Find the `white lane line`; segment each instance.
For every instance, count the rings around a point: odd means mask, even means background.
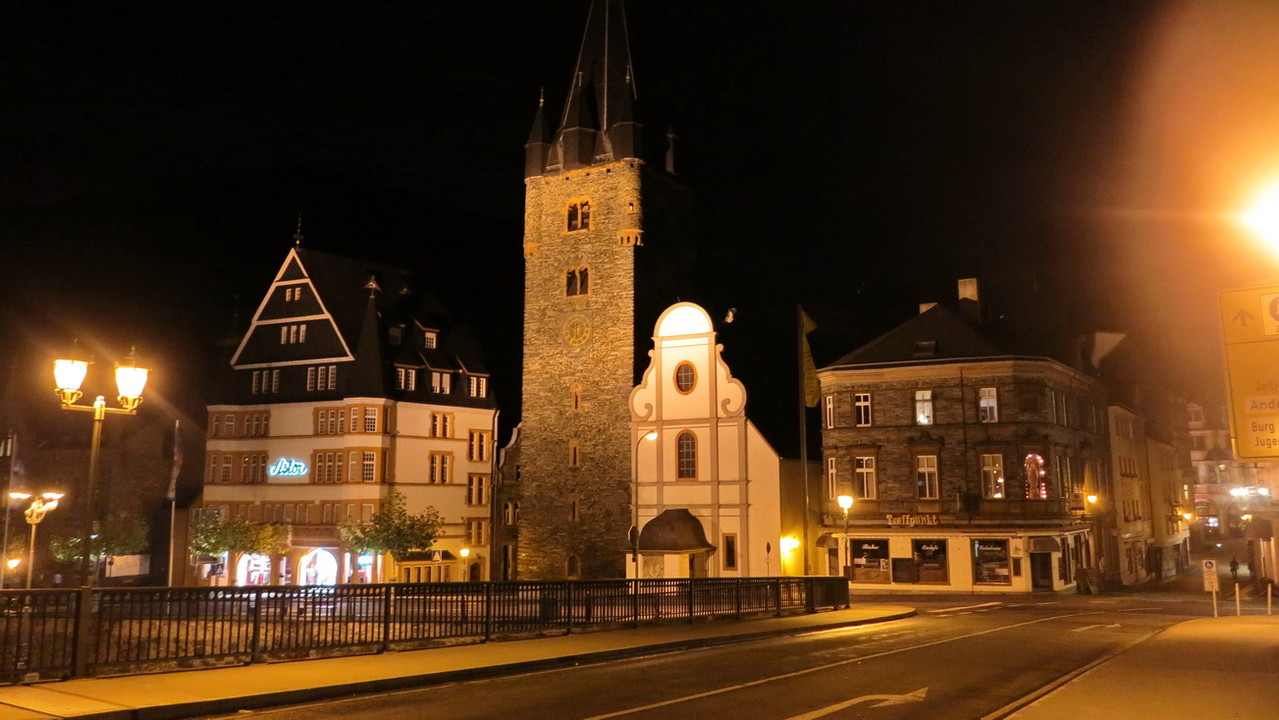
[[[1002,605],[1004,603],[996,601],[997,602],[990,602],[973,605],[960,606],[941,609],[928,610],[929,613],[939,613],[956,611],[961,610],[970,610],[978,608],[989,608],[989,607]]]
[[[742,689],[763,685],[779,680],[789,679],[846,665],[870,660],[956,641],[1055,620],[1091,615],[1106,614],[1106,611],[1089,611],[1048,617],[975,632],[950,638],[932,641],[918,645],[858,657],[726,687],[694,694],[587,718],[582,720],[605,720],[727,693]]]

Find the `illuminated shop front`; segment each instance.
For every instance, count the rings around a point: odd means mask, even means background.
[[[263,585],[271,584],[271,559],[268,555],[256,554],[243,554],[239,559],[236,570],[236,585],[240,586]]]
[[[338,562],[333,553],[323,548],[316,548],[304,555],[299,565],[299,585],[317,585],[332,586],[337,584],[338,574]]]

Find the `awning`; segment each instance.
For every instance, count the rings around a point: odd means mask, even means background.
[[[840,546],[840,541],[833,533],[822,533],[817,539],[815,545],[820,548],[831,548],[838,549]]]
[[[638,546],[641,552],[652,553],[687,553],[712,551],[716,548],[707,541],[704,530],[699,520],[686,509],[669,509],[664,511],[644,526],[640,534]]]
[[[1033,537],[1029,538],[1027,552],[1061,552],[1062,546],[1059,540],[1054,537],[1044,537]]]

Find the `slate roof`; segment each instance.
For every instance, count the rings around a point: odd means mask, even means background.
[[[924,364],[1028,355],[1024,353],[1010,352],[1002,343],[998,343],[961,311],[939,304],[917,315],[876,339],[864,345],[827,366],[831,368],[853,365]]]

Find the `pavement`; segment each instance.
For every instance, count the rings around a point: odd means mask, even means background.
[[[886,602],[855,602],[853,608],[790,616],[661,625],[391,653],[128,676],[83,679],[0,687],[0,720],[45,720],[52,718],[159,720],[217,714],[436,684],[493,677],[902,619],[916,614],[905,596]],[[1222,598],[1221,617],[1189,620],[1107,655],[1031,695],[986,716],[983,720],[1078,720],[1082,718],[1122,718],[1129,720],[1192,718],[1279,718],[1279,615],[1264,616],[1264,599],[1236,618],[1232,599]],[[1202,603],[1207,599],[1197,565],[1174,581],[1136,591]]]
[[[652,625],[631,629],[574,633],[547,637],[367,655],[117,677],[93,678],[0,687],[0,720],[46,720],[50,718],[75,718],[101,720],[164,720],[315,701],[351,695],[470,680],[724,644],[882,622],[914,616],[913,607],[892,604],[858,604],[849,609],[745,620],[712,620],[693,623]]]

